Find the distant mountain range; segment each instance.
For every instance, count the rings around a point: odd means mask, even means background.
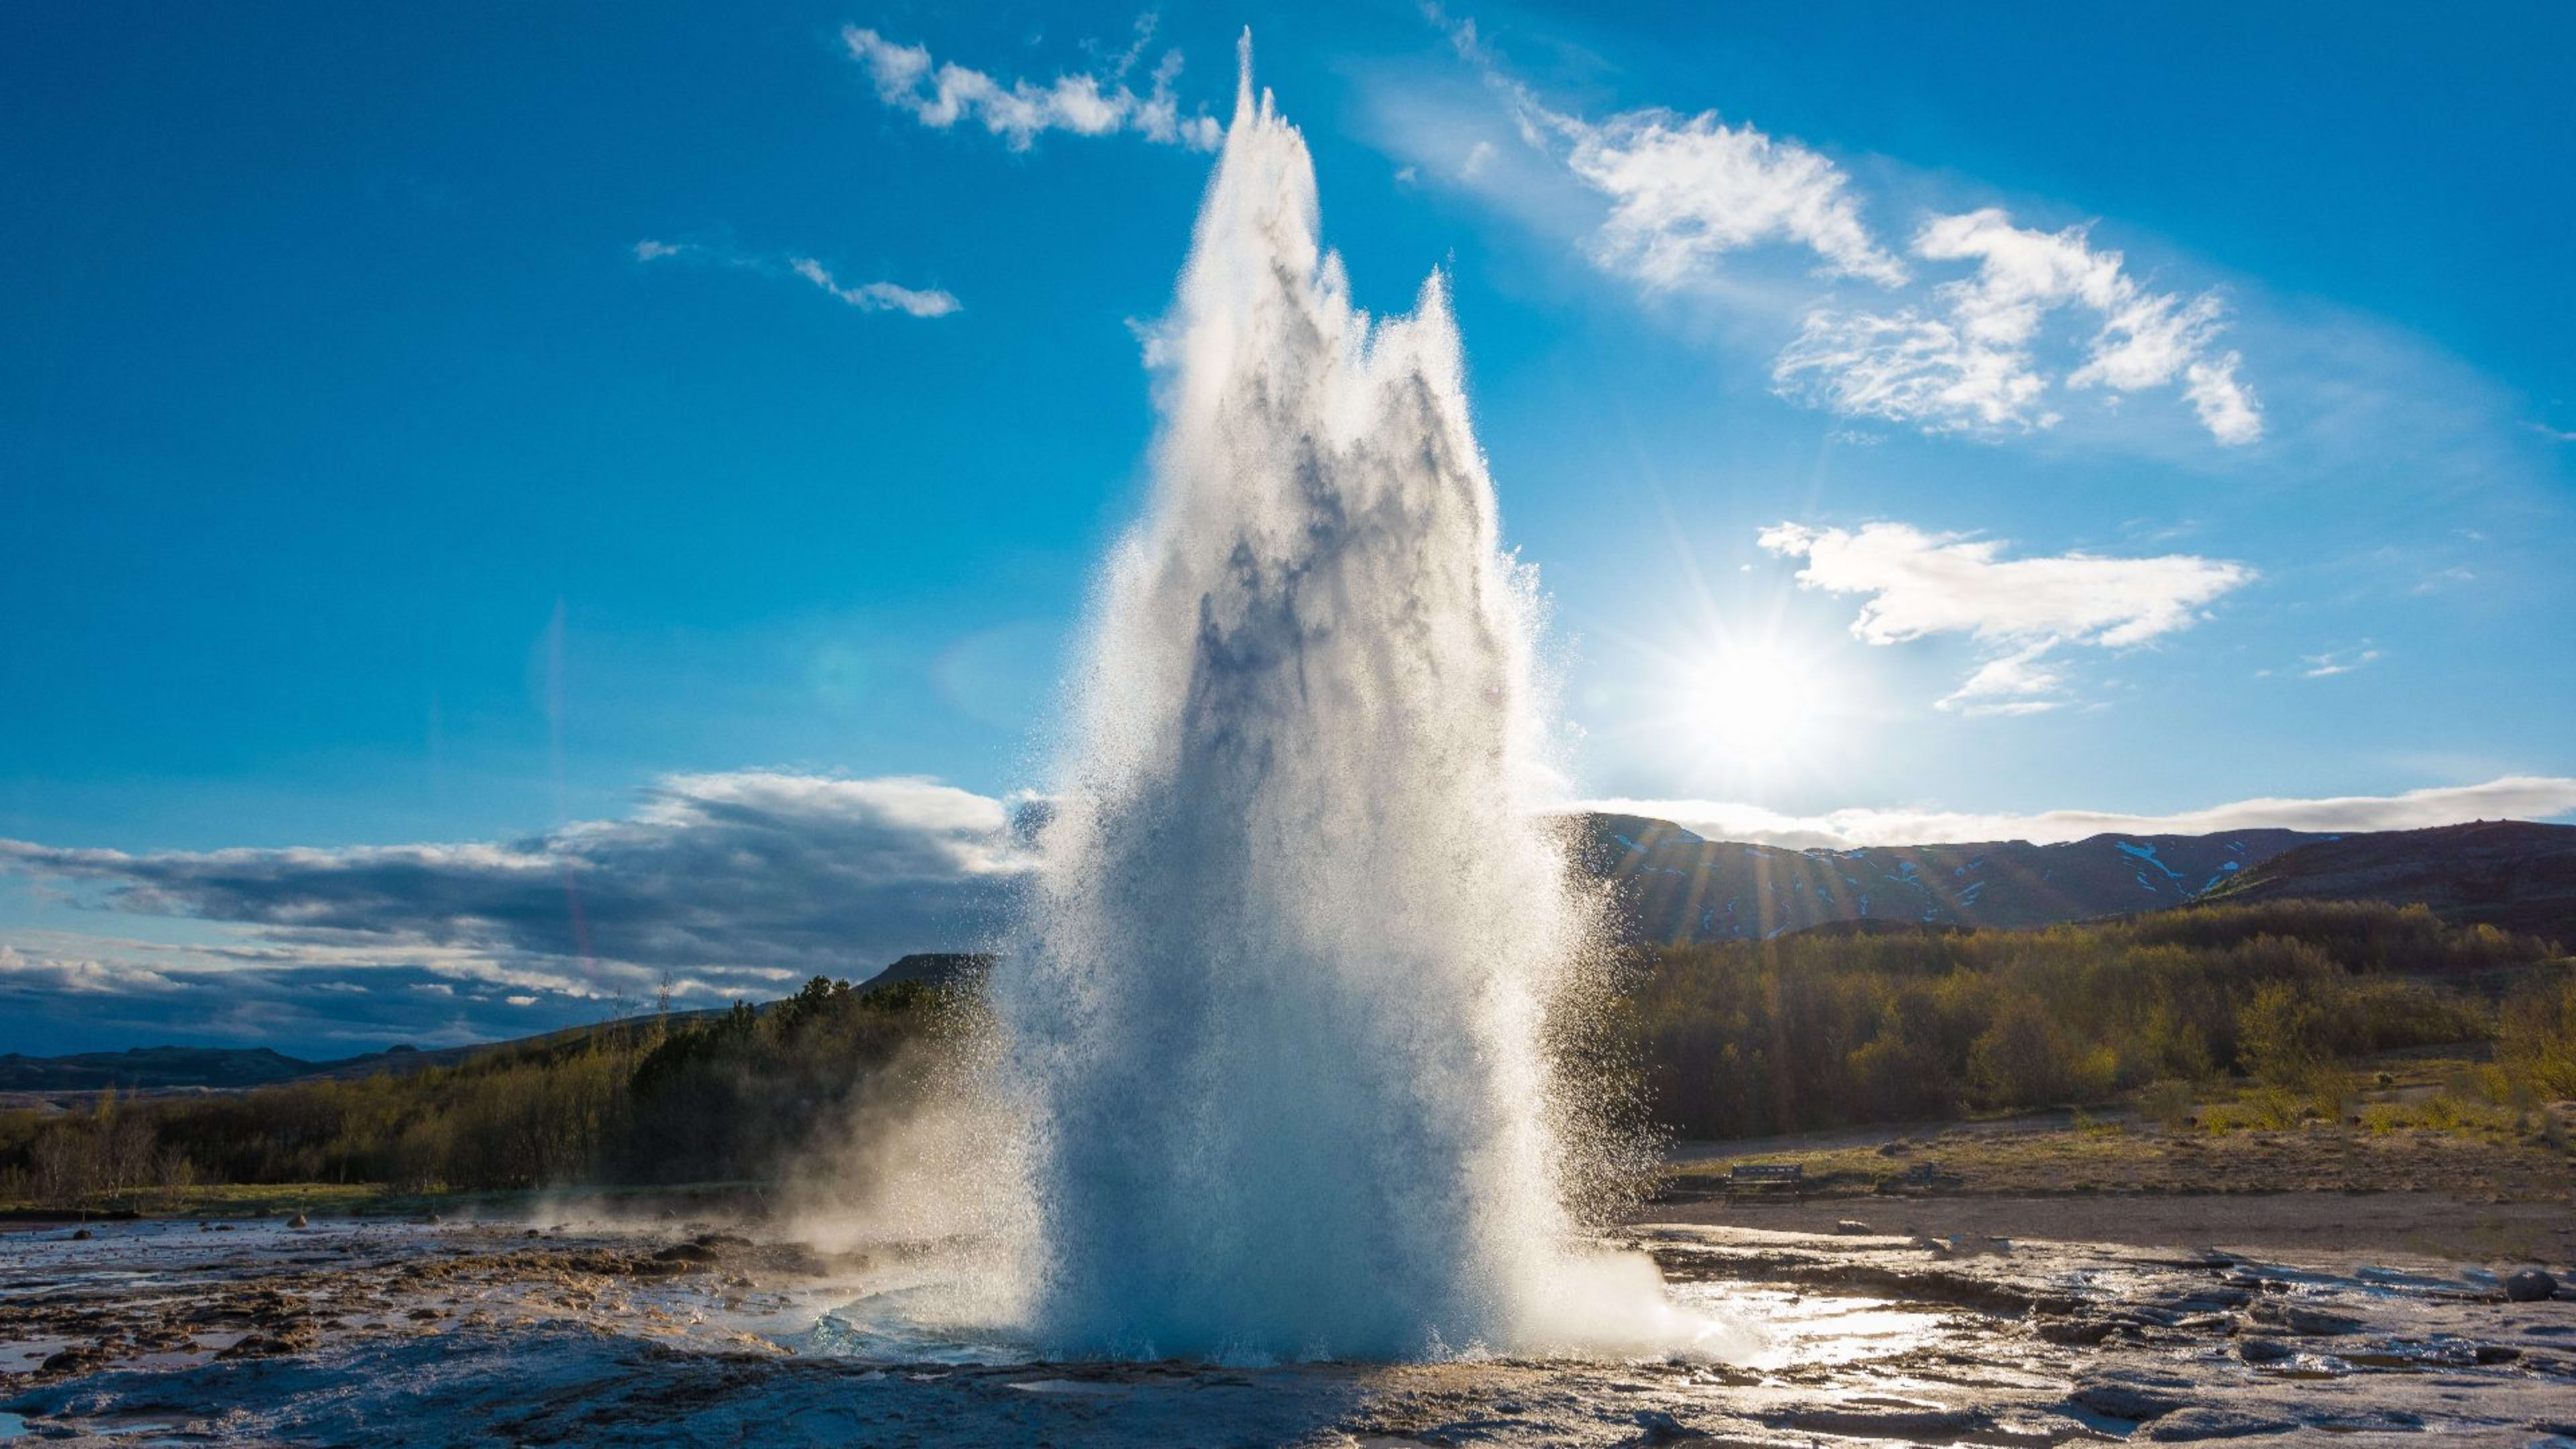
[[[1582,864],[1615,885],[1621,929],[1633,939],[1665,944],[1755,939],[1842,922],[1870,921],[2010,929],[2169,908],[2205,899],[2252,901],[2293,896],[2425,903],[2455,922],[2483,921],[2576,944],[2576,826],[2500,822],[2342,836],[2281,830],[2252,830],[2203,835],[2103,835],[2045,846],[2022,841],[1802,850],[1704,839],[1666,820],[1597,813],[1577,820]]]
[[[159,1046],[116,1052],[94,1052],[39,1058],[15,1053],[0,1055],[0,1091],[96,1090],[102,1088],[145,1089],[175,1086],[244,1087],[268,1084],[313,1071],[316,1065],[266,1048],[238,1049]]]
[[[2576,946],[2576,826],[2497,822],[2343,836],[2262,829],[2206,835],[2104,835],[2044,846],[2021,841],[1805,850],[1704,839],[1666,820],[1593,813],[1575,818],[1579,864],[1613,884],[1619,928],[1629,939],[1670,945],[1752,939],[1811,929],[2023,928],[2169,908],[2203,900],[2247,903],[2291,897],[2426,904],[2447,919],[2542,935]],[[402,1047],[329,1062],[304,1061],[266,1049],[155,1047],[51,1057],[0,1054],[0,1093],[39,1094],[118,1090],[236,1089],[317,1077],[347,1078],[450,1064],[504,1042],[424,1050]],[[983,971],[992,958],[968,953],[922,953],[897,960],[862,985],[951,981]],[[566,1037],[614,1027],[606,1023],[547,1035]]]
[[[112,1087],[122,1090],[153,1090],[190,1087],[243,1088],[314,1076],[353,1076],[415,1069],[443,1060],[453,1060],[476,1048],[450,1048],[428,1053],[405,1047],[320,1064],[261,1048],[246,1049],[162,1046],[37,1058],[16,1053],[0,1055],[0,1092],[86,1091]]]
[[[423,1049],[405,1045],[343,1058],[314,1062],[267,1049],[163,1046],[41,1057],[14,1053],[0,1054],[0,1093],[33,1094],[90,1092],[110,1088],[121,1091],[232,1090],[309,1079],[352,1079],[452,1065],[493,1047],[525,1045],[574,1038],[627,1025],[640,1026],[651,1018],[634,1017],[561,1029],[514,1040]],[[720,1014],[716,1009],[669,1012],[662,1020],[679,1021]]]
[[[2500,821],[2312,840],[2240,872],[2208,896],[2215,901],[2246,902],[2291,898],[2422,903],[2456,924],[2487,923],[2507,930],[2542,935],[2576,947],[2576,826]]]
[[[1978,927],[2021,928],[2190,904],[2258,864],[2326,836],[2283,830],[2252,830],[2209,835],[2099,836],[2046,846],[2020,841],[1803,850],[1705,839],[1669,822],[1637,816],[1596,814],[1578,820],[1582,863],[1615,885],[1623,930],[1633,938],[1663,944],[1758,939],[1832,923],[1865,920]]]

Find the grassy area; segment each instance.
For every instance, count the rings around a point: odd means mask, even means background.
[[[45,1204],[30,1196],[0,1198],[0,1219],[65,1219],[128,1215],[239,1218],[285,1215],[297,1212],[336,1216],[399,1210],[396,1201],[383,1184],[291,1183],[283,1184],[208,1184],[143,1188],[96,1198],[72,1208]]]
[[[2251,1082],[2178,1092],[2168,1083],[2087,1111],[1892,1132],[1885,1142],[1815,1147],[1748,1143],[1742,1155],[1687,1163],[1675,1168],[1666,1192],[1683,1198],[1723,1192],[1732,1161],[1799,1162],[1812,1195],[1862,1195],[1921,1190],[1999,1195],[2320,1191],[2430,1191],[2505,1201],[2565,1201],[2576,1188],[2576,1104],[2496,1100],[2491,1066],[2472,1057],[2408,1055],[2371,1062],[2350,1077],[2348,1094],[2327,1114],[2312,1095]],[[1923,1161],[1938,1164],[1938,1186],[1914,1190],[1899,1179]]]

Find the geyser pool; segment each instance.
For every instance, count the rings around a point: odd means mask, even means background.
[[[1580,1144],[1558,1130],[1567,1091],[1540,1046],[1545,1016],[1592,939],[1590,905],[1569,889],[1562,850],[1537,822],[1546,723],[1533,667],[1534,592],[1499,546],[1495,492],[1469,423],[1459,336],[1437,273],[1409,316],[1375,320],[1352,307],[1339,258],[1320,249],[1315,174],[1303,140],[1251,86],[1247,39],[1242,86],[1172,311],[1149,340],[1163,414],[1149,507],[1105,565],[1073,680],[1025,924],[990,985],[1013,1094],[1027,1105],[1035,1224],[1024,1312],[1048,1353],[1402,1358],[1460,1350],[1621,1349],[1670,1343],[1676,1329],[1649,1264],[1582,1255],[1563,1198]]]

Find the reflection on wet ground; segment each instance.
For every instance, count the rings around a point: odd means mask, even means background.
[[[190,1224],[143,1223],[0,1237],[0,1434],[67,1443],[344,1442],[397,1435],[407,1442],[804,1443],[1613,1444],[2020,1444],[2335,1435],[2335,1442],[2576,1443],[2576,1301],[2506,1304],[2491,1272],[2426,1260],[2334,1264],[2046,1242],[1787,1233],[1702,1225],[1631,1229],[1621,1243],[1654,1255],[1679,1306],[1754,1328],[1759,1345],[1727,1362],[1459,1359],[1408,1365],[1045,1362],[1006,1335],[962,1327],[935,1260],[881,1252],[836,1254],[715,1225],[246,1224],[222,1234]]]

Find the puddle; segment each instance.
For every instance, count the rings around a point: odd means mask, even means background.
[[[1759,1325],[1766,1346],[1743,1361],[1748,1368],[1777,1369],[1793,1366],[1842,1366],[1872,1359],[1891,1358],[1923,1349],[1942,1337],[1946,1321],[1953,1316],[1948,1310],[1891,1303],[1883,1299],[1846,1296],[1733,1293],[1694,1295],[1708,1300],[1690,1306]]]
[[[2267,1280],[2303,1294],[2326,1293],[2368,1301],[2393,1302],[2448,1298],[2481,1299],[2494,1292],[2494,1275],[2482,1269],[2468,1268],[2456,1279],[2421,1272],[2375,1266],[2362,1266],[2343,1274],[2246,1261],[2237,1263],[2235,1273],[2246,1278]]]
[[[803,1351],[870,1362],[977,1365],[1029,1363],[1039,1358],[1033,1346],[976,1322],[966,1308],[970,1290],[955,1280],[917,1277],[864,1294],[822,1313],[804,1336]]]
[[[818,1355],[887,1364],[1004,1365],[1034,1362],[1039,1357],[1029,1345],[1005,1341],[1000,1335],[889,1314],[885,1305],[864,1299],[823,1314],[806,1335],[802,1350]]]
[[[1128,1392],[1126,1385],[1057,1378],[1013,1381],[1006,1387],[1028,1393],[1074,1395],[1108,1395]]]

